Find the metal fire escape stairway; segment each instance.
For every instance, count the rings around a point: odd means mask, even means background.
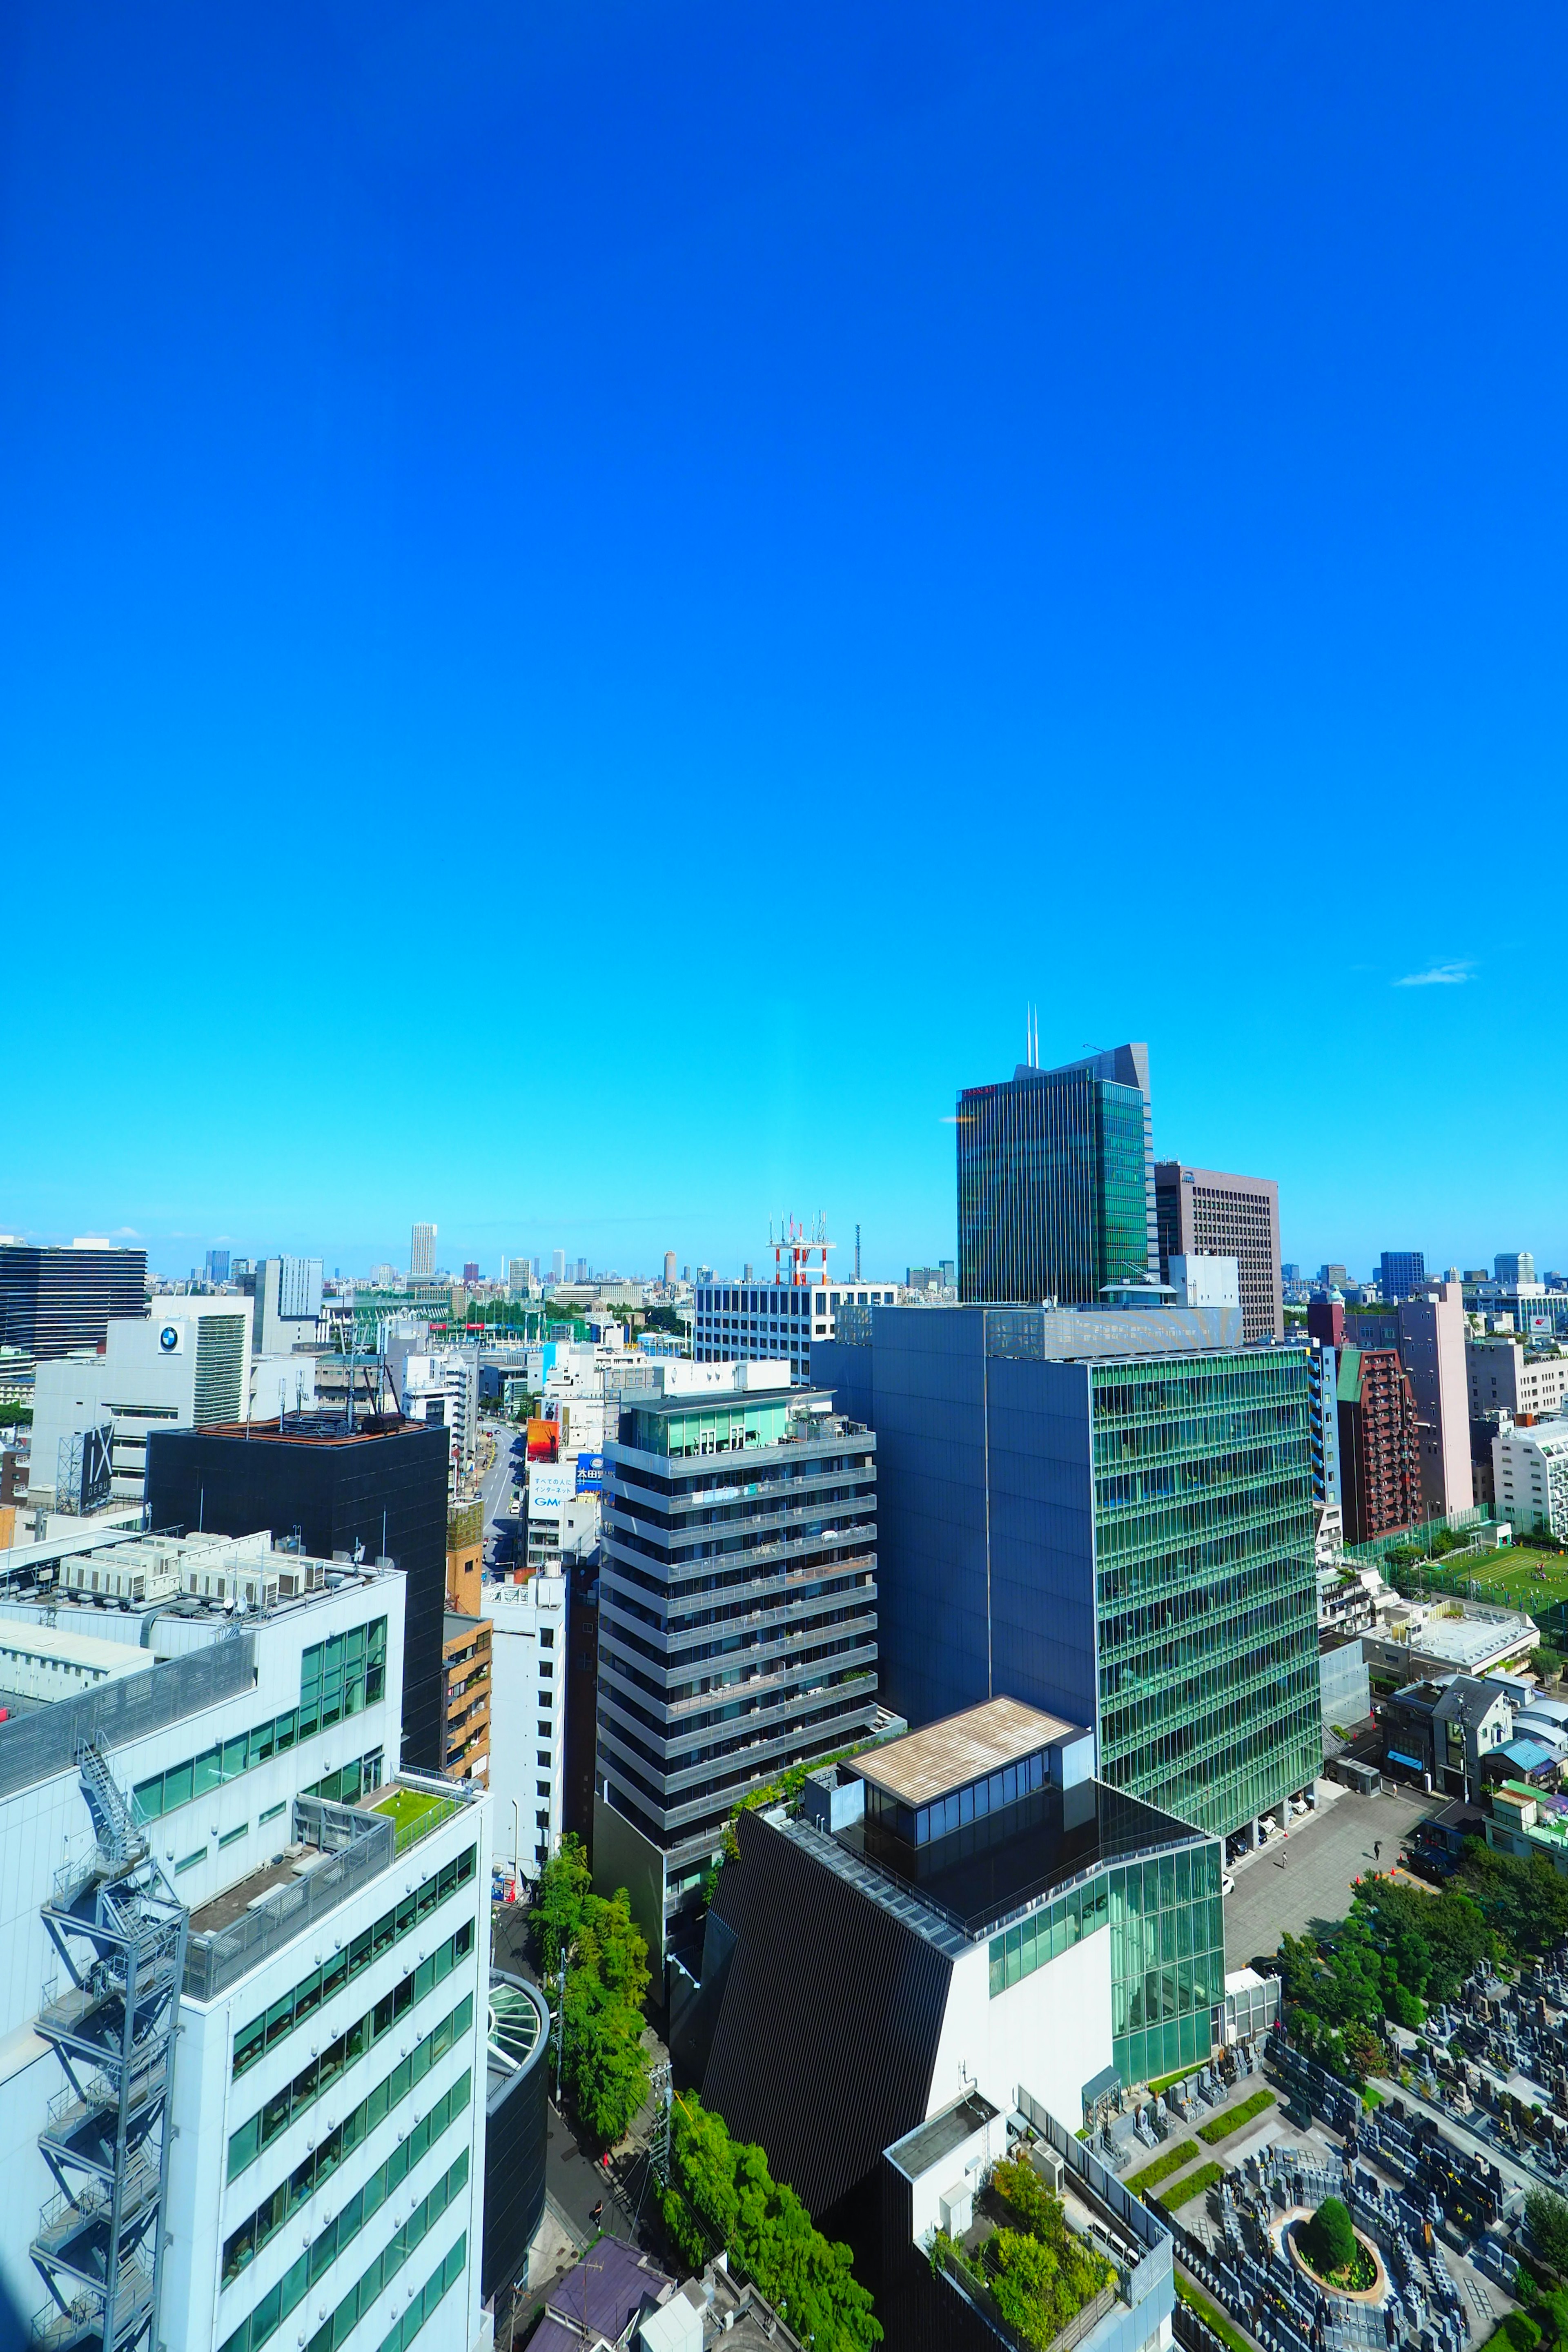
[[[38,2144],[60,2192],[44,2209],[30,2251],[53,2298],[34,2319],[34,2340],[52,2352],[151,2352],[155,2346],[170,2140],[169,2111],[188,1916],[157,1864],[98,1742],[79,1747],[76,1759],[97,1842],[91,1855],[61,1870],[41,1916],[66,1973],[45,1987],[36,2030],[57,2052],[68,2085],[52,2103]]]

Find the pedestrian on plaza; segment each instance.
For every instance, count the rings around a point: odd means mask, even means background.
[[[1381,1841],[1374,1839],[1373,1853],[1374,1863],[1381,1859]]]

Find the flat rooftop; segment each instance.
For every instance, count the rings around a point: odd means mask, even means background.
[[[911,1846],[877,1821],[865,1819],[834,1833],[833,1841],[843,1853],[865,1861],[934,1907],[971,1941],[1105,1864],[1162,1850],[1208,1843],[1206,1832],[1102,1782],[1089,1781],[1065,1792],[1048,1786],[923,1846]]]
[[[976,2091],[911,2131],[887,2153],[910,2180],[917,2180],[960,2147],[971,2136],[997,2116],[1001,2111]]]
[[[868,1781],[898,1801],[918,1808],[1007,1765],[1082,1727],[1003,1696],[984,1703],[847,1761],[844,1769]]]
[[[234,1924],[253,1905],[281,1885],[289,1884],[326,1858],[321,1849],[312,1846],[289,1845],[191,1915],[190,1931],[198,1936],[213,1935]]]

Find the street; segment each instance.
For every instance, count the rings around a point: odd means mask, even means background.
[[[480,1491],[486,1565],[493,1564],[500,1531],[521,1528],[521,1515],[514,1517],[509,1507],[514,1483],[521,1483],[520,1475],[514,1482],[513,1446],[521,1447],[521,1433],[507,1423],[481,1420],[481,1428],[494,1439],[497,1447],[496,1459],[481,1479]],[[521,1457],[517,1468],[521,1474]]]

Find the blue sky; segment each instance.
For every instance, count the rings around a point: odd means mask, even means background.
[[[770,1214],[817,1213],[879,1273],[952,1249],[952,1094],[1012,1068],[1033,1001],[1047,1061],[1131,1035],[1151,1040],[1159,1150],[1280,1179],[1286,1255],[1363,1262],[1385,1244],[1471,1264],[1520,1244],[1568,1263],[1557,915],[1564,835],[1564,18],[1552,8],[1233,5],[541,5],[399,0],[123,7],[17,0],[0,31],[0,834],[13,1013],[0,1126],[0,1227],[41,1235],[133,1229],[177,1272],[209,1241],[402,1259],[414,1216],[438,1220],[443,1259],[566,1247],[605,1264],[762,1257]]]

